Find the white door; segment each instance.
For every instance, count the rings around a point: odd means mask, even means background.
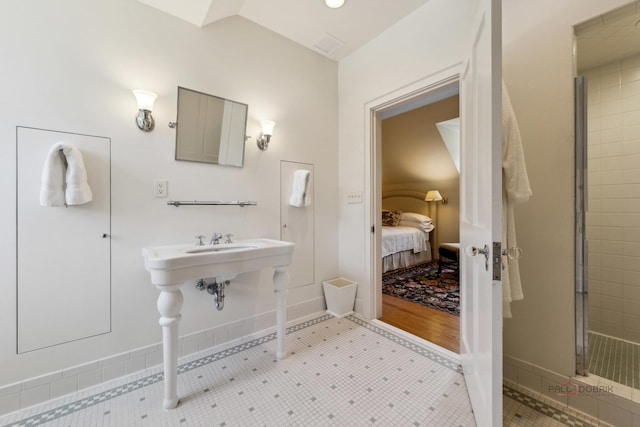
[[[501,41],[500,0],[480,0],[477,18],[473,29],[468,57],[461,78],[461,195],[460,218],[461,253],[460,260],[461,304],[461,359],[469,394],[478,426],[502,426],[502,285],[499,278],[493,278],[493,256],[500,258],[501,222]],[[498,248],[494,249],[493,242],[498,242]]]

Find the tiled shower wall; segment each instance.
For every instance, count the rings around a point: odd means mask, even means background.
[[[587,76],[588,86],[588,205],[586,234],[589,246],[588,258],[589,290],[589,330],[635,342],[640,342],[640,54],[623,60],[591,69],[580,74]]]

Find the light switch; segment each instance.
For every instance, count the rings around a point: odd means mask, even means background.
[[[347,193],[347,203],[350,204],[358,204],[363,203],[363,196],[361,191],[351,191]]]

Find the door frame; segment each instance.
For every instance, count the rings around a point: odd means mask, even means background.
[[[575,135],[575,289],[576,361],[576,373],[587,377],[589,364],[588,319],[588,241],[586,237],[586,215],[588,204],[588,168],[587,145],[588,130],[587,111],[587,79],[582,76],[576,76],[574,80],[574,105],[575,113],[574,117]]]
[[[454,85],[459,86],[463,66],[463,62],[457,62],[423,78],[388,93],[366,103],[364,107],[365,121],[365,175],[364,189],[365,209],[365,224],[370,224],[373,231],[365,234],[365,263],[364,282],[370,285],[363,287],[362,307],[365,318],[370,319],[379,319],[382,315],[382,279],[381,236],[379,232],[381,225],[381,219],[379,213],[381,209],[381,117],[383,113],[393,109],[406,108],[406,112],[415,108],[415,104],[426,97],[433,96],[435,97]]]

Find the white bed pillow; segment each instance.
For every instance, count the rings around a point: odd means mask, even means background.
[[[422,223],[415,221],[400,221],[398,225],[401,226],[411,227],[419,229],[426,232],[430,232],[431,231],[435,228],[433,224],[429,223],[428,224]]]
[[[411,221],[415,222],[428,224],[432,223],[432,219],[429,217],[418,213],[410,212],[402,212],[400,216],[400,221]]]

